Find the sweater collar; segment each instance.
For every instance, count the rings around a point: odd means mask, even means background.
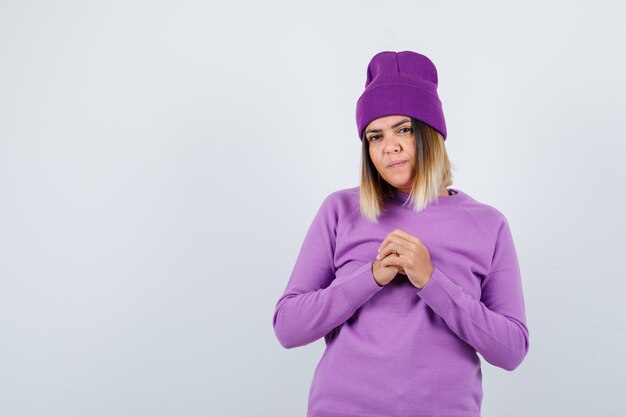
[[[449,187],[448,189],[454,193],[451,195],[441,196],[437,196],[435,200],[431,201],[427,206],[443,206],[454,205],[461,201],[466,199],[466,194],[460,190],[455,188]],[[409,194],[401,191],[396,188],[392,189],[394,200],[402,204],[408,201]]]

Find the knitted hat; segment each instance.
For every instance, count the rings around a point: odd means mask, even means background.
[[[437,93],[438,79],[436,67],[428,57],[412,51],[395,52],[391,51],[385,51],[374,55],[367,68],[367,78],[364,91],[357,102],[356,111],[356,118],[359,137],[362,141],[364,129],[372,121],[380,117],[392,115],[403,115],[412,117],[429,125],[441,133],[445,140],[447,133],[442,106]]]

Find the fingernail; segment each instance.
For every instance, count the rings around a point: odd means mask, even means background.
[[[377,260],[380,259],[380,255],[377,255],[376,258]]]

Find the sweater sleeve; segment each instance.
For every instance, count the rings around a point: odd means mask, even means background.
[[[273,319],[273,326],[276,336],[283,347],[291,348],[308,344],[322,337],[351,317],[357,309],[384,287],[378,285],[374,279],[372,268],[373,260],[363,264],[341,279],[335,279],[334,253],[336,245],[337,226],[339,217],[336,203],[332,194],[325,199],[310,225],[284,292],[276,303]]]
[[[490,271],[483,279],[481,297],[477,300],[465,292],[435,265],[430,280],[417,293],[446,323],[453,332],[471,346],[493,365],[511,371],[519,366],[529,350],[529,334],[526,323],[520,269],[510,228],[507,221],[504,217],[498,231]]]

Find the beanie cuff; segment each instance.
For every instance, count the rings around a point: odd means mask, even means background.
[[[365,91],[357,101],[356,115],[359,137],[362,141],[364,130],[371,121],[384,116],[399,115],[410,116],[427,124],[436,130],[446,139],[447,133],[441,102],[436,94],[411,84],[399,83],[386,83],[373,86]]]

